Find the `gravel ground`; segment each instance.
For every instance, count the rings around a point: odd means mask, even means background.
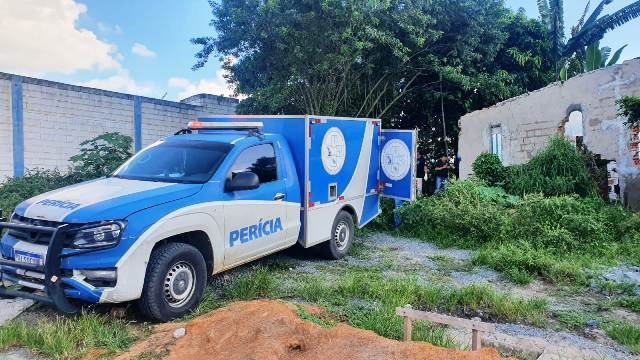
[[[439,274],[439,281],[448,281],[450,286],[461,286],[473,284],[487,284],[500,291],[512,293],[525,298],[546,297],[552,309],[556,306],[565,309],[571,308],[580,309],[582,304],[575,303],[576,299],[556,299],[548,293],[552,288],[536,282],[526,286],[518,286],[506,280],[499,273],[484,267],[474,267],[469,264],[474,252],[468,250],[452,249],[442,249],[432,244],[413,239],[397,237],[389,234],[379,233],[359,239],[365,246],[364,256],[353,257],[351,256],[339,261],[337,265],[357,266],[378,268],[388,266],[383,273],[390,277],[406,277],[408,272],[426,284],[435,273]],[[579,335],[566,332],[561,332],[514,324],[497,324],[498,332],[511,336],[523,336],[543,340],[560,347],[571,346],[590,354],[595,358],[626,359],[636,358],[629,354],[625,348],[608,339],[605,345]],[[265,260],[288,263],[294,272],[333,277],[321,268],[332,264],[327,261],[298,252],[293,258],[286,254]],[[445,265],[434,261],[436,257],[447,258]],[[454,268],[461,267],[461,270],[452,271],[452,262]]]
[[[564,332],[558,332],[534,327],[515,324],[497,324],[496,327],[498,332],[513,336],[522,336],[539,338],[555,345],[561,346],[567,344],[588,352],[594,354],[594,358],[601,357],[612,359],[636,359],[639,357],[631,356],[625,348],[617,344],[603,345],[575,334]]]

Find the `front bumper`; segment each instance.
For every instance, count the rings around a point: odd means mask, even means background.
[[[64,224],[54,227],[41,226],[4,222],[0,222],[0,232],[12,230],[40,233],[51,237],[47,245],[40,245],[46,248],[43,264],[33,264],[4,258],[0,258],[0,273],[2,284],[0,288],[0,296],[28,298],[55,306],[61,311],[67,313],[74,313],[79,309],[68,300],[73,298],[95,303],[99,302],[103,289],[94,287],[70,271],[61,268],[62,260],[68,257],[94,252],[101,249],[63,251],[67,236],[70,230],[69,225]],[[6,283],[20,287],[20,291],[13,286],[5,287]],[[25,288],[32,290],[21,290]]]

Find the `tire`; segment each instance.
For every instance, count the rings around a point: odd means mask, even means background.
[[[141,297],[137,303],[138,308],[145,317],[154,321],[165,322],[178,318],[187,314],[197,307],[201,300],[207,281],[207,270],[204,258],[198,249],[190,245],[181,243],[168,243],[160,246],[153,250],[147,268]]]
[[[337,215],[332,226],[331,239],[321,244],[320,245],[320,250],[325,257],[336,260],[340,259],[347,255],[354,241],[354,223],[352,215],[342,209]]]

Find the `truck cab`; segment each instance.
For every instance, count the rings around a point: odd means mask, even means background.
[[[209,276],[292,246],[298,242],[307,247],[319,245],[328,257],[336,259],[346,255],[353,242],[356,225],[363,225],[378,213],[379,187],[372,170],[359,164],[363,184],[373,182],[370,193],[351,196],[347,190],[353,187],[353,178],[343,192],[330,180],[329,192],[334,192],[335,198],[323,204],[314,204],[310,193],[309,166],[299,163],[309,157],[299,153],[312,153],[310,131],[303,134],[306,149],[294,154],[289,143],[296,143],[290,132],[264,132],[262,122],[246,121],[192,122],[186,129],[152,144],[135,155],[109,176],[56,190],[32,198],[18,205],[8,222],[1,222],[0,259],[1,295],[29,298],[54,305],[63,312],[75,313],[77,300],[92,303],[116,303],[135,301],[140,311],[151,320],[165,321],[179,317],[193,310],[200,302]],[[361,151],[357,159],[369,159],[369,154]],[[367,150],[377,157],[378,150]],[[312,123],[304,117],[307,128]],[[315,239],[308,234],[311,228]]]

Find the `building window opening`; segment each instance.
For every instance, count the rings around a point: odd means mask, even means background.
[[[581,111],[577,110],[571,112],[567,121],[564,128],[564,138],[574,144],[581,143],[584,134],[583,123],[583,115]]]
[[[502,127],[499,125],[495,126],[491,126],[491,153],[496,154],[501,161],[503,160],[502,153]]]

